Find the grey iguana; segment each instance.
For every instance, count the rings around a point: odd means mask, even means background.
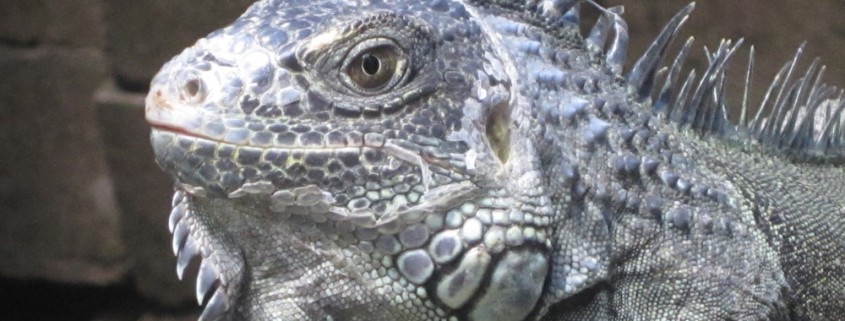
[[[825,69],[816,62],[804,71],[796,68],[798,57],[784,66],[763,98],[727,102],[725,69],[741,42],[725,41],[708,53],[709,67],[701,71],[682,71],[691,41],[670,56],[668,48],[694,5],[684,7],[629,70],[623,70],[628,34],[621,7],[606,8],[581,0],[410,0],[261,0],[231,25],[202,39],[165,65],[153,81],[145,109],[157,161],[177,181],[170,222],[180,277],[194,257],[201,257],[196,286],[197,300],[205,306],[201,320],[463,320],[482,321],[555,320],[840,320],[845,317],[845,205],[843,90],[820,82]],[[579,11],[583,5],[603,13],[588,33],[579,32]],[[728,108],[743,109],[738,123],[727,121]]]

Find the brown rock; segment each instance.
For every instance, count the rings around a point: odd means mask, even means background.
[[[93,0],[66,0],[62,1],[30,0],[25,1],[15,0],[0,0],[0,38],[17,45],[26,46],[32,46],[40,44],[51,44],[69,47],[103,47],[105,30],[102,21],[102,6],[101,1]]]
[[[134,89],[144,89],[152,77],[164,63],[200,38],[217,29],[224,27],[240,15],[254,0],[209,1],[203,0],[178,1],[164,0],[138,1],[134,0],[105,0],[108,24],[107,49],[111,53],[115,71],[122,84]]]
[[[191,314],[180,316],[162,316],[150,314],[145,314],[137,321],[194,321],[199,318],[199,314]]]
[[[105,77],[104,59],[99,51],[83,49],[79,50],[42,49],[26,50],[0,49],[0,129],[0,149],[5,157],[0,157],[0,255],[0,274],[13,277],[35,277],[68,282],[109,283],[123,276],[126,268],[124,246],[120,236],[119,214],[95,121],[92,94]]]
[[[169,315],[165,315],[158,313],[142,312],[139,317],[134,311],[113,311],[94,318],[92,321],[196,321],[199,317],[199,313],[181,313]]]

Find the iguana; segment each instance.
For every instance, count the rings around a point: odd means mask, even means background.
[[[693,42],[687,40],[674,55],[668,50],[694,5],[685,6],[668,24],[631,68],[624,68],[628,35],[621,7],[604,8],[588,0],[394,0],[261,0],[230,26],[201,39],[165,65],[153,80],[145,108],[156,160],[177,181],[170,221],[179,278],[194,258],[200,257],[195,295],[204,308],[200,320],[469,320],[473,321],[560,320],[838,320],[845,315],[845,176],[843,172],[843,90],[820,82],[825,70],[815,61],[805,72],[797,69],[800,53],[783,67],[762,99],[750,99],[748,80],[739,103],[728,100],[725,72],[741,41],[725,41],[707,54],[709,66],[698,75],[683,66]],[[580,10],[590,8],[602,13],[590,32],[580,32]],[[728,121],[726,109],[742,109],[737,122]],[[752,53],[747,69],[750,76],[754,63]]]

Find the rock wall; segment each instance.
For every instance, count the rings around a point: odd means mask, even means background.
[[[194,320],[198,311],[193,300],[193,282],[178,283],[166,225],[169,210],[170,180],[155,166],[147,137],[149,130],[143,119],[143,98],[150,78],[165,61],[205,34],[232,21],[252,2],[247,0],[206,1],[202,0],[64,0],[0,0],[0,156],[0,256],[0,294],[14,294],[14,298],[2,300],[3,320]],[[699,46],[717,47],[719,39],[744,37],[757,47],[756,91],[761,92],[779,66],[807,39],[806,62],[818,55],[830,67],[827,80],[845,86],[845,60],[839,59],[845,40],[845,22],[837,17],[845,8],[845,2],[833,0],[815,1],[812,6],[787,0],[701,0],[684,33],[697,36]],[[633,44],[628,52],[631,59],[642,52],[663,25],[687,0],[599,1],[607,5],[625,4]],[[706,60],[698,53],[690,60],[700,71]]]
[[[236,18],[252,1],[93,0],[39,1],[0,0],[0,149],[5,157],[0,157],[0,291],[15,296],[3,302],[2,320],[195,320],[197,311],[192,284],[177,282],[167,227],[171,182],[154,164],[148,140],[149,130],[143,118],[143,98],[151,77],[164,62],[200,37]]]

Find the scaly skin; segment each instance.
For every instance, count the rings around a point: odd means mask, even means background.
[[[191,258],[202,256],[196,292],[207,320],[832,320],[845,313],[844,230],[843,174],[837,167],[796,163],[737,132],[739,139],[724,139],[695,131],[710,119],[700,110],[693,127],[678,126],[678,113],[656,111],[651,107],[649,69],[636,69],[623,78],[620,61],[624,59],[624,22],[608,12],[597,31],[616,31],[607,53],[601,32],[585,41],[568,11],[577,1],[516,2],[498,1],[298,1],[260,0],[233,24],[202,39],[165,65],[154,79],[147,100],[147,119],[153,127],[151,138],[158,162],[177,182],[170,222],[180,277]]]

